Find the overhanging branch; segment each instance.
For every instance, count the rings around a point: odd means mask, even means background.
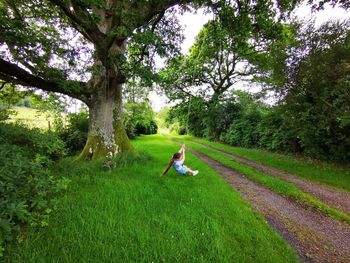
[[[86,84],[83,82],[74,82],[80,87],[78,92],[78,90],[73,91],[72,89],[64,89],[64,82],[67,80],[60,81],[46,80],[40,77],[33,75],[27,71],[21,68],[15,64],[8,62],[0,58],[0,78],[7,82],[9,82],[22,85],[22,86],[33,87],[44,90],[44,91],[61,93],[77,99],[81,100],[85,102],[90,95],[86,92],[84,88]]]

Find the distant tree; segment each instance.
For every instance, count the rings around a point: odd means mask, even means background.
[[[230,89],[234,89],[237,83],[252,81],[256,78],[262,78],[274,65],[271,61],[271,50],[281,46],[290,41],[293,35],[288,25],[284,25],[276,21],[272,21],[274,14],[274,10],[267,7],[261,8],[262,14],[266,15],[264,22],[270,26],[268,28],[262,24],[258,31],[257,26],[252,20],[251,22],[248,14],[244,12],[235,14],[230,8],[226,11],[233,15],[234,19],[229,20],[224,16],[208,22],[200,32],[194,44],[191,48],[189,56],[180,56],[173,59],[169,64],[167,69],[160,73],[163,82],[161,84],[167,95],[172,99],[180,99],[189,101],[190,96],[198,96],[204,98],[207,103],[208,115],[207,127],[211,136],[217,139],[219,135],[217,132],[215,121],[217,117],[216,108],[221,96]]]

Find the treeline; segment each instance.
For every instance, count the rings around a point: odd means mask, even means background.
[[[306,155],[314,158],[345,163],[349,163],[350,158],[348,149],[350,145],[348,139],[350,135],[349,128],[344,129],[340,125],[331,129],[322,122],[314,123],[314,126],[304,125],[295,116],[286,105],[281,105],[272,107],[257,101],[249,93],[239,92],[235,92],[226,97],[221,99],[214,109],[209,109],[209,105],[201,98],[192,98],[190,102],[173,107],[169,112],[167,121],[169,126],[174,129],[180,134],[184,134],[188,133],[196,136],[219,141],[235,146],[254,148],[262,148],[273,151]],[[316,119],[318,116],[307,116]],[[213,119],[211,115],[215,116]]]
[[[168,121],[171,125],[176,122],[180,123],[179,133],[190,133],[197,136],[218,140],[228,144],[236,146],[260,148],[276,151],[300,154],[323,160],[345,163],[350,163],[350,39],[349,22],[323,24],[318,30],[309,25],[298,31],[297,40],[287,53],[277,54],[274,58],[275,68],[272,75],[264,76],[259,76],[278,97],[278,101],[272,106],[268,106],[252,95],[242,92],[225,92],[209,99],[201,96],[192,96],[185,99],[178,105],[170,110]]]

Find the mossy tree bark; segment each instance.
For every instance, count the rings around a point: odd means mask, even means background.
[[[90,89],[94,90],[88,103],[89,111],[89,128],[87,141],[83,150],[76,160],[84,160],[111,157],[122,152],[131,150],[132,146],[126,134],[123,122],[122,95],[122,83],[114,66],[109,67],[111,68],[103,69],[100,74],[93,75],[88,84]]]

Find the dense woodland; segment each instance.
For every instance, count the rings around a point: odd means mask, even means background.
[[[73,156],[71,161],[107,158],[102,164],[104,168],[113,166],[121,153],[131,151],[133,147],[129,140],[143,134],[156,134],[159,126],[166,126],[178,134],[189,134],[241,147],[258,148],[318,159],[345,165],[350,164],[350,21],[330,21],[317,28],[312,21],[297,21],[289,17],[290,13],[300,1],[230,1],[224,0],[172,1],[54,1],[0,1],[0,258],[6,243],[18,239],[21,226],[46,226],[49,216],[56,207],[56,199],[68,186],[70,181],[51,168],[64,157]],[[176,13],[194,11],[200,8],[212,13],[214,18],[202,28],[188,54],[182,54],[180,47],[183,37]],[[52,119],[49,130],[43,130],[11,121],[15,115],[14,106],[38,109]],[[157,114],[152,111],[148,97],[151,90],[165,94],[175,106],[166,109]],[[348,10],[350,5],[347,0],[311,1],[307,1],[316,13],[328,3]],[[67,114],[68,108],[72,106],[72,98],[82,101],[84,105],[79,112]],[[260,87],[260,92],[252,93],[241,90],[241,86]],[[157,57],[165,63],[160,69],[156,64]],[[161,121],[156,122],[156,114]]]

